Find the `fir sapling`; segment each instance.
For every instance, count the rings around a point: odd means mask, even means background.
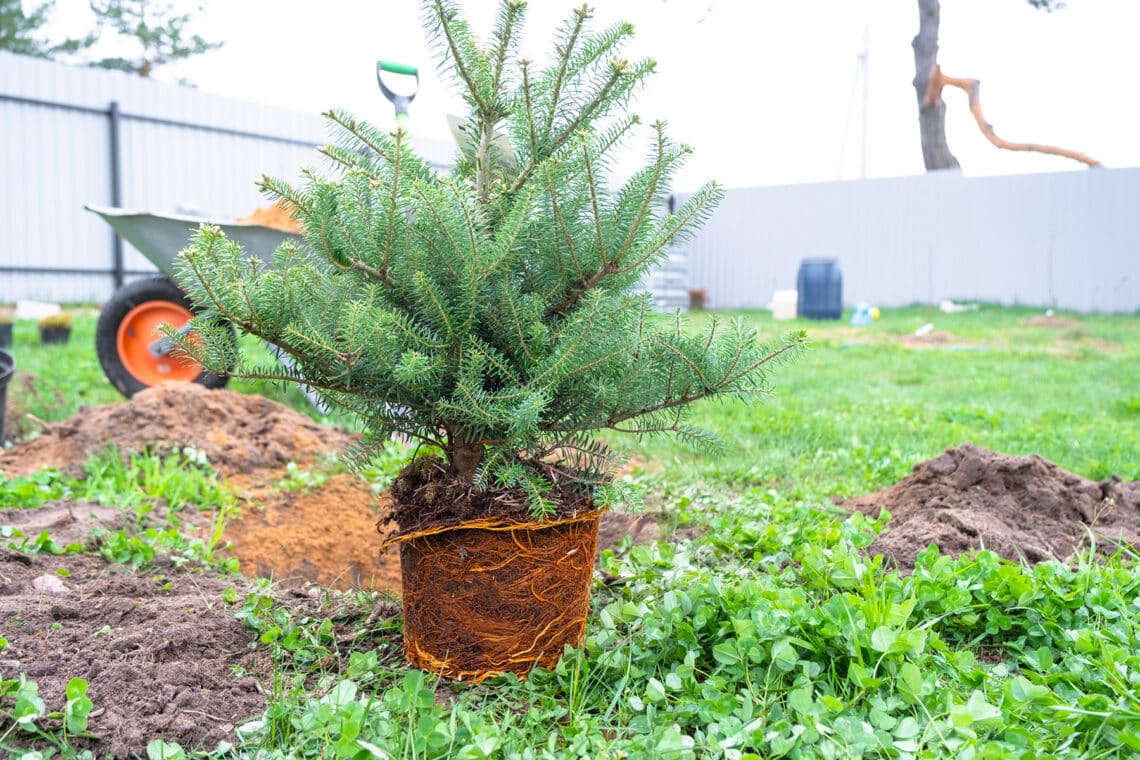
[[[173,335],[183,348],[210,369],[238,376],[305,383],[330,403],[360,417],[367,432],[358,459],[396,433],[439,448],[450,479],[471,491],[516,492],[536,519],[559,511],[551,487],[568,482],[584,495],[581,502],[606,507],[622,497],[610,477],[614,459],[598,433],[674,434],[699,445],[716,445],[715,436],[688,423],[692,402],[711,397],[751,397],[769,391],[768,369],[799,352],[802,333],[766,345],[740,322],[713,321],[700,335],[686,332],[681,316],[666,320],[652,313],[650,296],[637,290],[642,277],[708,218],[724,191],[713,182],[701,188],[671,214],[662,212],[671,179],[691,150],[668,140],[661,122],[649,127],[649,163],[614,192],[606,187],[607,167],[640,128],[627,103],[654,68],[652,61],[628,61],[619,53],[634,31],[629,23],[593,30],[589,8],[578,8],[556,33],[554,59],[543,67],[516,56],[526,3],[503,2],[488,44],[479,44],[451,1],[426,2],[425,15],[445,68],[453,73],[468,107],[462,148],[452,171],[440,174],[412,150],[406,132],[381,130],[340,111],[327,112],[336,140],[321,149],[331,168],[322,173],[308,169],[297,186],[265,177],[262,187],[271,198],[289,203],[306,231],[302,242],[282,244],[269,264],[250,257],[216,227],[202,226],[181,258],[177,279],[205,312],[194,320],[199,338]],[[237,354],[224,322],[277,345],[294,360],[292,367],[250,364]],[[506,155],[498,133],[506,133],[513,155]]]

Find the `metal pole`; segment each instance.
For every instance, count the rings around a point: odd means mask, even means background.
[[[110,194],[111,205],[117,208],[122,206],[121,191],[121,168],[120,133],[121,115],[118,102],[112,101],[107,112],[109,119]],[[123,242],[117,232],[113,232],[112,253],[112,271],[115,290],[123,286],[124,279]]]

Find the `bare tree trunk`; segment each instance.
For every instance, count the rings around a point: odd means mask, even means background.
[[[959,162],[951,153],[946,140],[945,125],[945,102],[939,97],[927,104],[928,83],[937,63],[938,41],[940,18],[940,0],[918,0],[920,22],[919,31],[912,42],[914,53],[916,74],[913,82],[916,92],[919,111],[921,142],[925,166],[928,171],[959,168]]]
[[[484,457],[484,446],[483,442],[465,443],[453,437],[448,443],[445,453],[449,462],[451,475],[466,483],[472,482]]]

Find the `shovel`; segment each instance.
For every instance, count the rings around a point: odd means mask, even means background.
[[[419,84],[418,69],[414,66],[386,61],[377,61],[376,66],[377,79],[380,89],[385,96],[394,106],[396,123],[399,128],[406,130],[409,118],[408,107],[415,97]],[[409,77],[415,79],[410,94],[398,93],[385,83],[384,72],[396,76],[388,78],[390,82],[402,81],[406,84]],[[396,89],[404,89],[407,87],[399,87]]]

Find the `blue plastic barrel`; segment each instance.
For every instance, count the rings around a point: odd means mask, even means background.
[[[797,275],[797,315],[811,319],[823,320],[827,319],[836,320],[840,318],[842,313],[842,275],[836,258],[809,258],[801,261]]]

